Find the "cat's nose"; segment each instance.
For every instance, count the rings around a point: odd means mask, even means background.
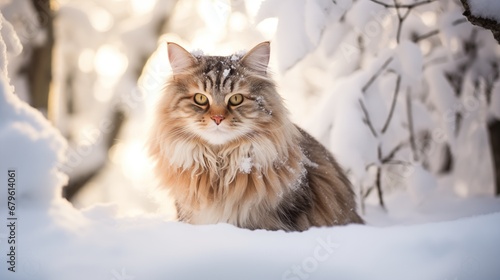
[[[223,115],[212,115],[211,118],[218,126],[225,118]]]

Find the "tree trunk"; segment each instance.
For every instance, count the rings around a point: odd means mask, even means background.
[[[488,126],[489,137],[492,155],[495,180],[495,193],[498,197],[500,194],[500,120],[493,120]]]
[[[48,107],[50,87],[52,79],[52,52],[54,43],[53,22],[53,14],[50,5],[50,0],[32,0],[33,5],[37,12],[39,24],[45,31],[46,35],[43,45],[35,46],[32,53],[30,64],[28,68],[28,79],[31,97],[31,105],[44,113],[48,113]]]

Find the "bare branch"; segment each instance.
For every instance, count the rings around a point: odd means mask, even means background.
[[[485,18],[479,15],[473,14],[473,13],[470,8],[469,1],[465,0],[460,0],[465,10],[463,14],[472,24],[479,26],[485,29],[489,29],[492,33],[496,41],[500,44],[500,22],[496,21],[495,19],[489,18]]]
[[[403,148],[406,144],[405,142],[401,142],[395,147],[393,149],[387,156],[383,157],[380,158],[381,163],[385,164],[389,162],[390,161],[392,161],[396,153]]]
[[[364,114],[364,118],[363,121],[367,124],[371,131],[374,137],[376,137],[378,136],[374,128],[370,118],[367,110],[361,98],[360,97],[359,102],[361,107]]]
[[[420,35],[416,36],[413,41],[417,43],[423,40],[439,34],[440,31],[438,30],[434,30],[427,33]],[[452,25],[455,26],[466,22],[468,21],[464,18],[460,18],[462,19],[458,19],[452,22]]]
[[[465,18],[461,18],[459,19],[458,19],[452,22],[452,25],[454,26],[464,23],[469,21]]]
[[[385,163],[386,164],[401,165],[410,165],[410,163],[402,160],[390,160]]]
[[[437,0],[427,0],[410,4],[395,4],[391,5],[378,0],[370,0],[375,3],[383,6],[386,8],[395,8],[397,9],[402,8],[406,8],[411,9],[422,5],[429,4],[436,1]]]
[[[433,36],[439,34],[439,30],[434,30],[429,32],[415,37],[414,42],[418,43],[419,42],[423,40]]]
[[[419,156],[417,150],[415,137],[414,126],[412,109],[412,105],[410,95],[410,89],[409,87],[406,96],[406,100],[407,114],[408,124],[409,136],[411,148],[413,155],[413,159],[418,162]]]
[[[382,170],[381,167],[378,167],[376,176],[376,180],[375,184],[378,194],[379,201],[380,205],[384,210],[386,209],[385,206],[381,184],[381,174]]]
[[[401,75],[398,75],[397,79],[394,93],[390,111],[385,123],[381,131],[381,132],[383,135],[386,131],[389,125],[392,118],[394,112],[397,99],[399,91],[401,80]]]
[[[365,200],[374,188],[373,186],[371,187],[369,187],[363,195],[363,197]]]
[[[377,164],[373,163],[368,164],[365,168],[366,172],[367,171],[372,167],[377,166]]]
[[[422,5],[429,4],[434,2],[437,0],[426,0],[418,2],[411,4],[401,4],[396,1],[398,0],[393,0],[393,4],[388,4],[379,0],[369,0],[375,3],[383,6],[386,8],[391,8],[396,9],[397,14],[398,18],[398,25],[396,39],[399,44],[400,40],[400,36],[402,28],[403,23],[410,13],[412,9]],[[405,13],[401,15],[400,10],[402,9],[406,9]]]
[[[405,14],[401,16],[399,12],[399,9],[397,9],[398,19],[399,20],[398,25],[397,31],[396,40],[399,45],[400,42],[401,32],[404,20],[407,18],[411,10],[411,9],[408,8],[405,13]],[[395,1],[397,0],[393,0]]]
[[[364,94],[369,87],[376,79],[382,72],[384,70],[385,70],[393,59],[393,57],[389,57],[380,68],[368,81],[362,88],[362,91]]]

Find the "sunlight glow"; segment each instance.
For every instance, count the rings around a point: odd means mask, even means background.
[[[80,70],[85,73],[89,73],[93,71],[94,69],[94,65],[93,63],[95,54],[94,50],[88,48],[83,50],[80,54],[78,58],[78,65]]]
[[[113,17],[112,16],[109,12],[102,8],[96,6],[96,7],[93,8],[92,12],[89,13],[89,19],[91,24],[97,31],[104,32],[109,31],[112,27],[114,23]]]
[[[425,55],[429,54],[430,51],[432,47],[432,45],[428,40],[424,40],[420,42],[419,45],[423,55],[425,56]]]
[[[107,44],[100,47],[97,52],[95,56],[94,62],[94,66],[96,71],[99,75],[108,77],[109,78],[117,78],[121,76],[125,71],[128,65],[128,60],[126,56],[116,47],[112,45]]]
[[[430,27],[434,27],[436,25],[437,21],[437,16],[435,12],[431,11],[428,11],[421,14],[421,18],[424,23],[425,24]]]
[[[258,13],[263,0],[246,0],[245,3],[245,7],[248,14],[251,18],[255,18],[256,17]]]
[[[206,25],[213,33],[220,32],[226,29],[226,24],[231,13],[231,6],[229,0],[201,0],[198,6],[198,13],[205,23]]]
[[[115,164],[120,165],[122,172],[127,179],[134,181],[139,181],[145,178],[147,173],[147,170],[151,170],[151,163],[144,149],[144,144],[140,141],[132,141],[128,143],[118,143],[112,146],[109,151],[108,154],[109,159]]]
[[[79,142],[87,141],[92,144],[96,143],[102,135],[101,136],[102,132],[95,125],[89,122],[88,123],[82,124],[79,130],[78,139]]]
[[[154,8],[157,2],[157,0],[131,0],[131,6],[134,14],[139,15],[146,14],[152,11]]]
[[[454,185],[454,190],[456,194],[460,197],[465,198],[469,196],[469,188],[466,182],[464,182],[460,180],[461,181],[456,182],[455,187]]]
[[[265,38],[265,39],[269,40],[273,38],[276,32],[278,24],[278,19],[276,18],[268,18],[259,23],[256,27],[257,30],[262,33]]]
[[[93,94],[95,99],[100,102],[105,103],[109,102],[112,98],[114,94],[113,88],[113,84],[111,82],[115,83],[109,79],[108,80],[101,78],[100,77],[98,81],[99,82],[94,85]]]
[[[115,164],[119,164],[122,159],[123,153],[124,153],[125,145],[122,143],[116,143],[109,149],[108,156],[112,163],[113,162]]]
[[[247,26],[248,25],[246,17],[242,13],[238,12],[235,12],[231,14],[230,21],[229,25],[231,29],[237,32],[242,32]]]
[[[151,168],[148,168],[150,165],[147,154],[144,150],[144,146],[142,142],[138,141],[133,141],[128,143],[124,151],[123,160],[121,163],[122,171],[127,179],[135,181],[139,181],[144,178],[145,178],[146,170],[151,170]]]
[[[395,49],[398,45],[398,43],[395,39],[391,39],[389,42],[388,47],[391,49]]]
[[[454,37],[452,38],[451,39],[449,43],[451,51],[454,53],[458,52],[460,47],[460,43],[458,38]]]

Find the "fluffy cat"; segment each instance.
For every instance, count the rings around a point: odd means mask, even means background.
[[[294,231],[302,231],[314,226],[329,226],[363,222],[356,212],[356,205],[350,183],[332,155],[316,140],[289,120],[288,113],[267,70],[270,51],[270,42],[262,42],[244,55],[218,56],[193,55],[175,43],[168,43],[168,54],[173,73],[160,100],[152,134],[149,143],[150,153],[156,164],[156,173],[164,187],[168,189],[175,200],[179,220],[194,224],[228,223],[243,228]]]

